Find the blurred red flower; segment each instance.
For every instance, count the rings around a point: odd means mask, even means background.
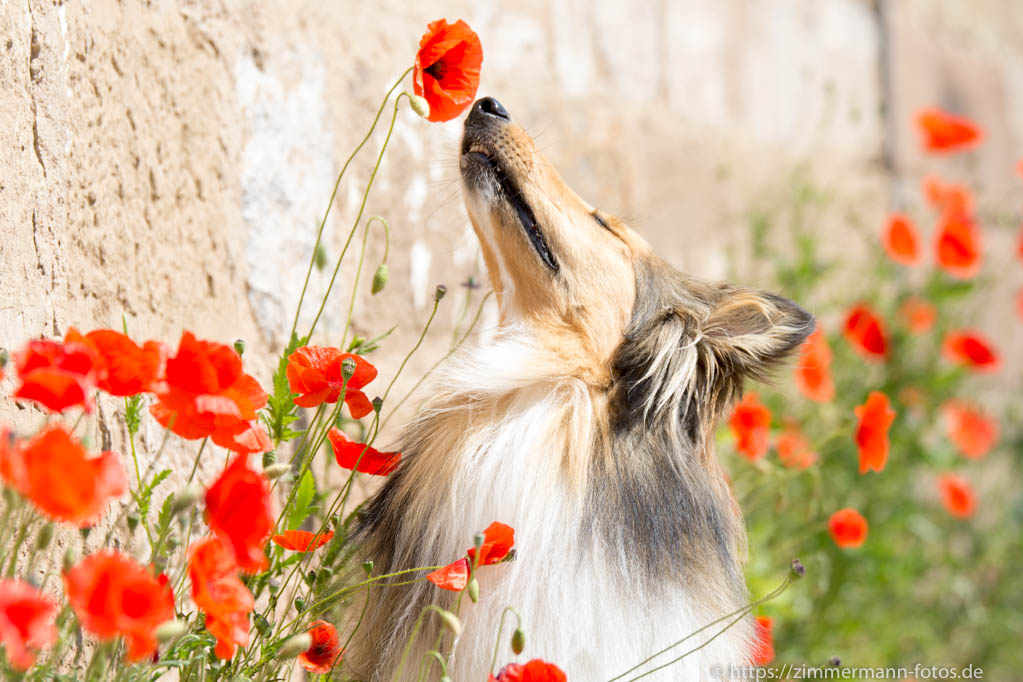
[[[951,275],[960,279],[969,279],[976,275],[980,268],[981,254],[980,233],[973,219],[963,212],[945,211],[939,220],[936,243],[937,260],[940,266]]]
[[[972,459],[982,458],[990,451],[997,441],[999,431],[997,422],[978,408],[965,402],[953,399],[945,402],[941,407],[941,411],[947,436],[955,445],[963,456]]]
[[[127,489],[127,480],[117,455],[112,452],[105,452],[95,457],[88,457],[85,448],[62,425],[54,424],[41,430],[28,443],[14,442],[5,428],[0,435],[0,477],[33,503],[45,515],[55,520],[72,523],[82,527],[91,526],[106,508],[109,501],[123,495]]]
[[[56,642],[58,632],[54,625],[57,605],[52,599],[25,581],[14,579],[0,579],[0,640],[9,662],[16,669],[22,671],[29,669],[34,663],[37,651]]]
[[[208,489],[205,496],[207,521],[210,529],[233,549],[237,563],[245,572],[252,573],[267,569],[268,561],[263,551],[275,524],[268,481],[262,473],[248,467],[248,455],[238,455],[224,470],[216,481]]]
[[[68,599],[83,628],[103,639],[111,639],[123,634],[128,644],[127,661],[138,661],[152,657],[158,647],[154,632],[157,626],[175,617],[173,592],[165,575],[153,576],[148,570],[131,559],[113,550],[104,550],[88,557],[64,574]]]
[[[254,599],[251,593],[237,576],[238,566],[231,548],[216,536],[209,536],[194,543],[189,549],[189,575],[192,586],[192,598],[197,608],[206,614],[205,628],[217,639],[215,655],[223,660],[232,658],[238,645],[247,646],[249,641],[249,615],[254,607]]]
[[[873,360],[883,359],[887,352],[887,337],[881,319],[866,304],[857,304],[848,310],[843,326],[843,334],[854,350],[864,357]]]
[[[264,452],[273,447],[269,437],[261,427],[251,423],[257,416],[257,411],[266,404],[267,396],[255,379],[242,371],[241,359],[232,347],[218,343],[197,340],[191,332],[183,332],[176,355],[166,361],[165,380],[156,392],[158,402],[150,407],[151,414],[164,426],[185,439],[211,438],[215,444],[230,450],[243,453]]]
[[[339,349],[328,347],[302,346],[289,356],[286,372],[291,390],[299,394],[294,401],[299,407],[315,407],[323,403],[336,403],[345,385],[342,370],[343,361],[350,358],[355,364],[354,372],[348,382],[344,400],[352,417],[358,419],[370,414],[373,410],[372,404],[361,389],[377,377],[377,369],[362,357],[351,353],[342,353]]]
[[[969,368],[975,371],[996,371],[1000,366],[1000,359],[997,352],[988,340],[978,332],[971,330],[950,331],[946,336],[942,348],[944,354],[950,361]]]
[[[422,36],[416,57],[413,78],[414,93],[425,98],[430,106],[428,120],[436,122],[452,120],[473,102],[478,87],[483,54],[479,38],[465,22],[461,20],[449,25],[446,20],[440,19],[429,24],[426,33]]]
[[[973,208],[973,198],[970,189],[963,185],[954,183],[946,183],[935,176],[928,175],[923,180],[923,193],[928,202],[942,213],[951,213],[971,216]]]
[[[13,360],[19,376],[20,384],[12,397],[37,403],[54,412],[61,412],[70,407],[78,406],[91,413],[93,404],[91,393],[95,386],[96,378],[96,366],[99,361],[91,347],[72,341],[63,343],[46,339],[36,339],[28,342],[23,349],[13,354]]]
[[[567,678],[564,672],[554,664],[546,662],[541,659],[533,659],[524,664],[510,663],[500,670],[496,678],[491,674],[488,678],[488,682],[566,682]]]
[[[947,473],[938,477],[938,485],[942,503],[950,515],[960,518],[969,518],[974,514],[976,506],[976,499],[971,485],[964,479],[956,475]]]
[[[281,534],[273,535],[272,541],[279,546],[285,549],[294,551],[305,552],[314,550],[324,545],[332,539],[334,534],[331,530],[324,533],[318,534],[301,530],[288,530]]]
[[[353,441],[341,430],[333,426],[328,432],[328,437],[335,455],[338,465],[344,469],[350,470],[354,469],[362,473],[382,476],[387,475],[397,467],[402,454],[395,452],[381,452],[371,446]]]
[[[920,246],[919,231],[907,215],[897,213],[890,217],[882,233],[882,243],[887,253],[891,259],[900,264],[910,266],[920,264],[923,255]]]
[[[832,354],[823,330],[819,326],[807,339],[802,346],[800,356],[795,369],[795,383],[797,387],[808,399],[818,402],[829,402],[835,397],[835,388],[832,378],[830,369]]]
[[[932,304],[920,298],[913,297],[906,300],[900,308],[900,313],[909,331],[914,334],[924,334],[932,328],[937,318],[937,308]]]
[[[72,327],[65,336],[65,343],[78,343],[89,347],[95,355],[96,363],[97,387],[111,395],[118,396],[129,396],[153,390],[155,382],[161,377],[167,349],[157,341],[148,341],[141,347],[124,334],[108,329],[95,330],[83,335]]]
[[[888,431],[895,418],[895,412],[890,406],[887,396],[881,392],[873,391],[863,405],[853,408],[858,421],[855,440],[859,449],[859,473],[863,474],[870,470],[879,472],[884,469],[889,451]]]
[[[835,543],[842,548],[855,548],[863,545],[868,533],[868,524],[866,520],[856,509],[846,508],[838,511],[831,515],[828,524],[830,534]]]
[[[477,567],[496,564],[504,560],[509,554],[514,544],[514,529],[508,525],[495,521],[485,529],[483,542],[481,546]],[[425,577],[441,589],[458,592],[465,588],[468,581],[472,562],[476,555],[475,547],[466,550],[467,557],[463,557],[448,565],[432,572]]]
[[[775,657],[775,653],[773,643],[773,619],[766,616],[756,616],[754,627],[755,629],[752,660],[752,665],[763,666],[769,664]]]
[[[817,455],[813,450],[811,444],[798,427],[793,425],[786,427],[782,434],[778,436],[775,444],[779,459],[786,468],[805,469],[813,465],[817,460]]]
[[[306,670],[314,674],[328,674],[334,666],[337,659],[343,653],[336,628],[331,624],[322,620],[316,620],[311,623],[307,632],[311,636],[312,642],[311,647],[297,657],[299,664]]]
[[[730,427],[736,439],[736,449],[747,459],[754,461],[764,456],[768,450],[769,442],[769,428],[771,420],[771,413],[765,406],[760,403],[755,393],[749,393],[736,406],[729,420]]]
[[[977,125],[967,118],[956,116],[935,108],[921,109],[917,114],[916,121],[922,139],[922,143],[926,150],[934,152],[953,152],[973,147],[983,139],[983,131]]]

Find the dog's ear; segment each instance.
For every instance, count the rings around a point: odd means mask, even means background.
[[[814,329],[815,323],[813,316],[792,301],[772,293],[726,286],[721,287],[701,328],[704,343],[714,352],[719,378],[737,380],[741,391],[741,381],[746,378],[762,379],[769,375],[771,369],[797,349]]]

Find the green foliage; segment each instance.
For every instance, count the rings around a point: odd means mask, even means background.
[[[130,436],[133,437],[137,434],[142,419],[143,399],[142,393],[127,398],[125,414],[125,420]]]
[[[290,425],[299,420],[298,409],[294,402],[295,393],[291,391],[286,372],[289,356],[309,341],[307,337],[300,338],[297,334],[293,333],[289,342],[282,354],[272,378],[273,392],[269,395],[266,408],[260,414],[276,447],[283,441],[288,441],[300,436],[304,432],[291,429]]]
[[[314,501],[316,497],[316,486],[312,471],[306,470],[299,483],[291,506],[288,511],[286,529],[298,529],[314,510]]]

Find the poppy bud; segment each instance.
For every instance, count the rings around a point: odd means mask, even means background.
[[[9,352],[5,349],[0,349],[0,369],[5,368],[8,363],[9,359]]]
[[[198,485],[190,484],[176,494],[172,503],[172,513],[178,514],[186,510],[191,510],[196,502],[199,498],[202,492]]]
[[[67,573],[77,562],[77,555],[75,551],[72,547],[68,547],[65,551],[62,560],[62,572]]]
[[[126,523],[130,532],[134,532],[138,525],[140,521],[140,517],[136,513],[132,512],[126,516]]]
[[[258,613],[253,613],[253,622],[257,631],[264,636],[268,634],[272,631],[272,625],[265,617]]]
[[[79,531],[83,541],[87,539],[91,532],[92,528],[90,527],[80,527]]]
[[[446,675],[445,675],[440,678],[439,682],[452,682],[451,678]]]
[[[244,354],[246,345],[244,339],[238,338],[233,343],[233,348],[240,357]]]
[[[180,540],[176,536],[172,536],[167,539],[166,543],[169,550],[173,550],[177,548],[180,544]]]
[[[467,586],[467,590],[470,598],[473,603],[477,603],[479,595],[479,586],[478,582],[476,578],[472,578],[469,582]]]
[[[327,252],[324,243],[318,243],[314,252],[314,262],[317,270],[321,271],[327,266]]]
[[[430,113],[430,108],[429,103],[423,96],[412,94],[408,94],[410,106],[416,114],[423,118],[427,118]]]
[[[793,579],[797,579],[801,578],[805,576],[806,570],[798,558],[794,558],[791,563],[791,572]]]
[[[262,465],[264,469],[273,465],[278,462],[277,461],[276,451],[271,450],[262,454]]]
[[[374,275],[372,283],[371,291],[373,295],[378,293],[386,286],[389,276],[389,270],[387,264],[381,264],[377,269]]]
[[[268,589],[271,595],[277,594],[280,590],[280,583],[276,580],[270,580],[268,584]]]
[[[273,480],[279,478],[290,471],[290,464],[286,463],[277,463],[265,468],[263,473],[268,479]]]
[[[363,562],[362,566],[364,571],[366,572],[367,576],[371,576],[374,566],[374,561],[368,560]]]
[[[163,643],[167,643],[177,639],[188,631],[187,625],[181,621],[176,619],[164,622],[155,629],[154,634],[158,642]]]
[[[511,641],[511,648],[516,655],[521,654],[525,646],[525,633],[521,628],[517,628],[513,633]]]
[[[40,529],[37,535],[35,547],[37,551],[45,550],[49,545],[53,538],[54,528],[52,523],[48,523]]]
[[[353,376],[356,369],[356,365],[355,360],[349,357],[344,359],[341,364],[342,377],[347,381]]]
[[[444,285],[438,285],[435,290],[434,297],[435,302],[439,302],[445,295],[447,291],[447,287]]]
[[[277,656],[283,659],[288,659],[293,658],[306,651],[312,646],[312,640],[311,636],[307,631],[293,636],[286,640],[278,650]]]
[[[476,552],[480,552],[479,551],[482,545],[485,540],[485,535],[482,533],[478,533],[474,535],[474,545]]]
[[[372,401],[372,405],[375,412],[379,413],[382,407],[383,401],[378,395]]]
[[[438,609],[437,612],[442,622],[456,637],[460,635],[462,631],[462,626],[457,616],[452,612],[442,609]]]
[[[305,607],[305,602],[304,598],[300,597],[295,597],[294,604],[297,611],[300,612],[304,611]]]

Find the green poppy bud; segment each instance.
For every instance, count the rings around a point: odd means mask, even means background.
[[[471,600],[474,604],[478,602],[479,594],[479,586],[478,582],[476,578],[472,578],[469,582],[467,588],[468,593]]]
[[[374,561],[368,560],[363,562],[362,566],[367,576],[371,576],[373,571],[374,565]]]
[[[356,369],[356,362],[350,357],[344,359],[341,364],[342,376],[345,380],[349,380],[353,376]]]
[[[277,463],[265,468],[263,473],[268,479],[273,480],[281,477],[290,471],[290,464],[282,462],[283,463]]]
[[[47,548],[52,540],[54,532],[54,527],[52,523],[48,523],[40,529],[37,535],[35,549],[41,551],[47,549]]]
[[[434,297],[435,302],[438,302],[443,299],[447,291],[447,287],[444,285],[438,285],[435,290]]]
[[[316,245],[314,253],[314,262],[318,271],[322,271],[327,265],[327,252],[324,244],[321,242]]]
[[[373,295],[377,294],[386,286],[389,276],[389,270],[387,264],[381,264],[377,269],[374,275],[372,283],[371,291]]]
[[[264,469],[277,463],[277,456],[275,451],[271,450],[262,454],[262,464]]]
[[[516,655],[521,654],[525,646],[525,633],[521,628],[517,628],[513,633],[511,641],[511,648]]]
[[[293,658],[306,651],[312,646],[312,639],[310,633],[304,632],[293,636],[287,639],[277,651],[277,657],[284,659],[288,659]]]
[[[428,118],[430,111],[429,103],[423,96],[412,94],[408,94],[410,106],[416,114],[423,118]]]
[[[72,547],[68,547],[65,551],[62,558],[62,572],[67,573],[77,562],[77,554]]]
[[[154,634],[158,642],[163,643],[167,643],[177,639],[187,632],[187,625],[181,621],[176,619],[167,621],[161,624],[155,629]]]
[[[462,631],[462,626],[457,616],[452,612],[442,609],[438,609],[437,612],[444,626],[450,630],[456,637],[460,635]]]
[[[805,576],[806,570],[798,558],[794,558],[791,563],[791,572],[793,579],[797,579],[801,578]]]
[[[299,612],[303,612],[305,609],[305,602],[304,598],[300,597],[296,597],[294,601],[295,608]]]
[[[246,345],[244,339],[238,338],[233,343],[233,348],[240,357],[244,354]]]

